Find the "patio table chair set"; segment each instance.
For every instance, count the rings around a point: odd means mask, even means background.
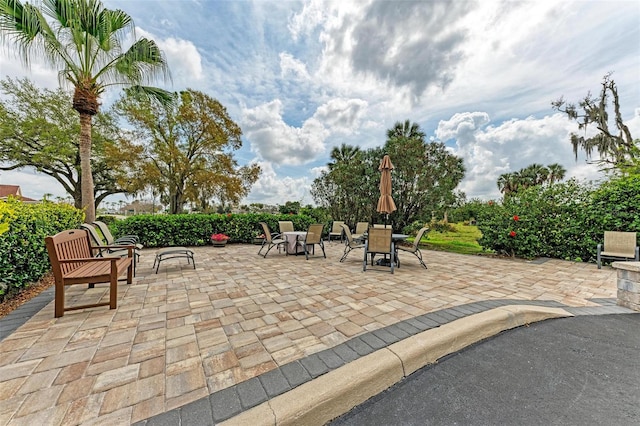
[[[307,260],[309,259],[309,254],[315,255],[315,246],[320,246],[324,258],[326,258],[326,254],[324,246],[324,241],[322,235],[324,225],[320,224],[311,224],[305,233],[299,232],[293,244],[294,248],[293,254],[300,254],[304,253]],[[292,222],[286,221],[279,222],[280,234],[272,234],[268,225],[264,222],[260,222],[265,237],[258,253],[265,258],[272,248],[277,247],[279,253],[284,246],[285,253],[289,254],[290,250],[287,246],[289,242],[285,237],[287,233],[295,233]],[[298,252],[298,247],[302,247],[302,251]],[[263,255],[262,252],[266,247],[266,251]]]

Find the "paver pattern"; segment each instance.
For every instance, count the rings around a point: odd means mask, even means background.
[[[402,265],[392,276],[384,266],[362,271],[362,250],[352,252],[344,263],[338,262],[344,247],[338,242],[326,243],[327,258],[283,255],[273,249],[265,259],[256,255],[260,246],[229,244],[226,248],[195,247],[196,270],[183,259],[163,261],[158,274],[151,269],[156,249],[144,249],[133,284],[119,283],[117,310],[98,308],[67,312],[63,318],[53,318],[53,301],[0,343],[0,424],[87,424],[130,424],[169,411],[323,350],[337,346],[351,338],[430,312],[484,300],[505,299],[553,301],[569,306],[596,306],[590,299],[604,299],[616,296],[615,271],[608,267],[598,270],[595,265],[555,260],[537,262],[469,256],[422,250],[429,269],[424,270],[413,255],[401,255]],[[66,288],[68,305],[109,297],[105,284],[92,289],[77,285]]]

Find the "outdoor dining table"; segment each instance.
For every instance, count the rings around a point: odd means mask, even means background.
[[[286,247],[286,254],[304,254],[304,247],[301,243],[306,237],[307,231],[288,231],[282,233],[283,239],[287,242]]]

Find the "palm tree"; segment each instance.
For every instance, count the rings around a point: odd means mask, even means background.
[[[393,128],[387,130],[387,139],[398,138],[418,138],[422,139],[426,136],[424,132],[421,131],[419,125],[416,123],[411,123],[410,120],[405,120],[405,123],[400,122],[396,122]]]
[[[566,173],[566,169],[561,165],[557,163],[554,163],[547,166],[548,171],[549,171],[547,179],[550,185],[556,182],[561,180],[565,178]]]
[[[547,168],[541,164],[533,163],[525,168],[520,170],[520,174],[525,177],[526,183],[526,187],[540,185],[546,181],[548,176],[549,172]]]
[[[511,173],[505,173],[500,175],[497,181],[497,184],[499,191],[505,195],[509,195],[517,191],[520,181],[520,175],[516,172]]]
[[[92,142],[91,138],[92,118],[98,111],[100,95],[109,87],[115,85],[128,87],[129,93],[153,97],[165,103],[171,102],[172,95],[164,90],[144,85],[160,74],[169,79],[169,71],[162,53],[153,40],[142,38],[134,42],[128,50],[123,52],[121,44],[130,33],[135,41],[135,26],[131,17],[122,11],[105,9],[100,0],[43,0],[40,8],[28,3],[23,4],[18,0],[0,0],[0,35],[3,40],[10,40],[17,47],[26,67],[33,56],[43,57],[52,67],[59,69],[60,82],[69,84],[74,88],[73,107],[80,115],[79,151],[81,167],[82,205],[85,210],[87,223],[95,220],[95,202],[91,160]]]
[[[348,145],[343,143],[340,147],[334,147],[331,152],[330,157],[333,161],[328,164],[329,170],[334,169],[336,165],[343,162],[347,163],[356,158],[361,152],[360,148],[356,146]]]

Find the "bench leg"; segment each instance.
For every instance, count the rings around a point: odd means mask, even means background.
[[[54,317],[56,318],[64,316],[64,285],[60,283],[56,282],[55,285],[55,298]]]
[[[127,269],[127,284],[131,284],[132,283],[132,279],[134,274],[135,266],[129,265],[129,267]],[[135,257],[134,258],[135,260]]]
[[[117,307],[117,286],[118,278],[117,273],[112,273],[110,279],[110,292],[109,290],[110,304],[109,302],[110,309],[116,309]],[[128,277],[130,274],[131,268],[130,270],[129,268]]]

